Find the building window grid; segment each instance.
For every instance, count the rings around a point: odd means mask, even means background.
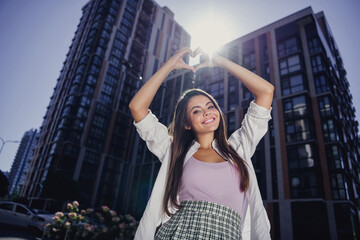
[[[282,95],[284,96],[299,92],[300,92],[306,89],[305,82],[302,75],[300,74],[296,75],[281,79]]]
[[[290,56],[284,59],[279,60],[280,73],[281,75],[282,76],[302,70],[301,69],[301,64],[300,55],[297,54],[297,55]]]
[[[326,142],[330,142],[339,141],[339,135],[337,129],[337,128],[333,119],[322,120],[322,126],[324,141]]]
[[[281,41],[277,44],[278,50],[278,55],[279,57],[283,57],[297,52],[301,49],[299,47],[298,38],[296,37],[292,37],[285,40]]]
[[[310,144],[300,144],[302,145],[288,146],[287,150],[289,166],[290,179],[291,197],[294,198],[308,198],[321,197],[323,194],[323,188],[321,178],[321,172],[319,166],[318,157],[314,145]]]
[[[286,134],[286,141],[289,143],[300,141],[305,141],[314,138],[312,128],[313,130],[310,119],[304,118],[305,119],[300,119],[293,121],[287,121],[285,122]]]
[[[342,152],[338,145],[330,145],[326,147],[327,160],[328,160],[330,170],[331,169],[345,169],[344,161],[342,156]]]
[[[323,74],[317,74],[314,76],[315,82],[316,93],[319,94],[323,93],[331,91],[330,90],[330,85],[327,76],[326,76]]]
[[[233,112],[229,112],[227,115],[228,125],[227,123],[228,127],[228,136],[230,136],[236,129],[236,124],[235,113]]]
[[[308,43],[309,51],[310,55],[313,55],[318,53],[321,52],[322,47],[321,47],[319,39],[316,37],[314,37],[310,39],[309,38]]]
[[[303,117],[307,115],[308,115],[308,108],[307,106],[309,105],[307,100],[304,95],[300,95],[302,96],[298,96],[283,100],[284,112],[285,119],[289,119],[294,118]]]
[[[218,104],[221,109],[223,109],[224,105],[224,81],[217,81],[219,82],[212,83],[210,86],[210,94],[214,97]]]
[[[244,66],[245,68],[250,69],[256,68],[256,57],[255,52],[254,52],[247,54],[243,56],[243,60]]]
[[[325,61],[322,56],[323,55],[316,55],[311,57],[311,61],[313,73],[319,73],[326,70],[326,66]]]
[[[318,97],[318,103],[320,114],[320,115],[322,118],[326,117],[330,117],[334,116],[335,112],[334,103],[333,105],[332,101],[331,101],[329,96],[321,96],[323,97]]]
[[[349,196],[348,185],[346,181],[346,178],[344,174],[340,172],[336,173],[331,173],[331,180],[332,194],[334,199],[337,200],[345,200],[349,199]]]

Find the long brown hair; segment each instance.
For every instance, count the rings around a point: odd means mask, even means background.
[[[192,130],[186,130],[184,126],[188,125],[187,114],[187,106],[190,99],[195,96],[202,95],[208,97],[220,114],[220,121],[219,126],[214,133],[214,139],[216,139],[219,147],[220,154],[228,159],[232,159],[236,163],[240,176],[240,187],[241,191],[246,191],[249,186],[249,175],[246,163],[228,143],[226,133],[226,125],[223,114],[216,101],[210,94],[200,89],[192,89],[185,91],[178,101],[175,109],[172,123],[169,126],[169,133],[173,138],[170,164],[163,201],[163,210],[168,216],[172,215],[168,209],[169,205],[178,209],[182,208],[177,202],[177,196],[183,170],[184,159],[195,138],[195,135]]]

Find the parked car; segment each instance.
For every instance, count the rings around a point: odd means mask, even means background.
[[[0,224],[13,225],[28,228],[36,229],[42,231],[44,230],[44,226],[48,223],[51,223],[53,215],[49,214],[44,215],[42,214],[38,214],[24,205],[19,203],[2,201],[4,202],[0,202]]]

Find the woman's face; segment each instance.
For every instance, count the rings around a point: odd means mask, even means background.
[[[184,128],[193,130],[195,134],[203,134],[213,132],[218,128],[220,121],[220,114],[219,112],[209,98],[203,95],[198,95],[191,98],[190,99],[187,106],[187,113],[188,125]]]

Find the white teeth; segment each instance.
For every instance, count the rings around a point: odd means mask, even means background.
[[[206,121],[203,123],[208,123],[214,121],[214,119],[210,119]]]

